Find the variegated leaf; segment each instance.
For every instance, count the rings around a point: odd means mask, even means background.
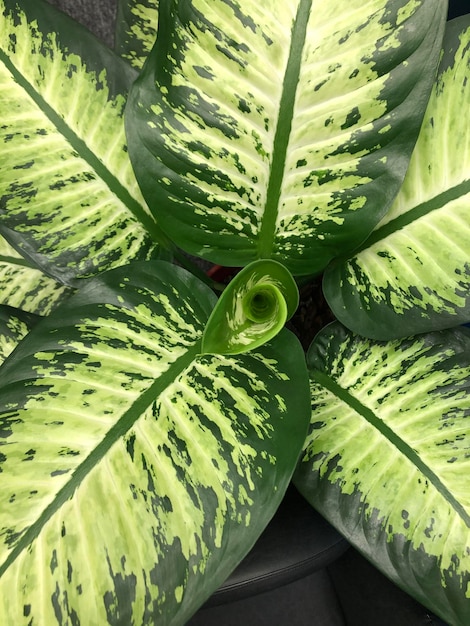
[[[421,131],[404,184],[390,211],[372,235],[352,258],[334,265],[326,272],[324,284],[328,301],[338,318],[351,329],[366,336],[385,339],[454,326],[470,320],[470,126],[464,113],[470,106],[468,83],[470,79],[470,15],[448,23],[439,75],[431,96]]]
[[[311,426],[295,477],[295,483],[311,503],[361,552],[390,578],[453,626],[468,626],[470,620],[470,332],[463,328],[425,334],[415,338],[378,342],[355,335],[336,322],[323,330],[313,343],[308,356],[311,380],[312,408]]]
[[[161,3],[157,41],[140,78],[131,90],[126,116],[130,153],[143,192],[165,232],[187,251],[225,265],[244,265],[257,258],[272,258],[281,262],[294,274],[310,274],[322,270],[332,258],[360,244],[384,214],[401,184],[422,118],[437,64],[447,5],[441,0],[390,0],[313,2],[309,0],[271,0],[266,3],[226,0],[177,1]]]
[[[32,328],[37,322],[39,317],[11,307],[0,305],[0,365],[9,356],[19,342]]]
[[[250,264],[238,273],[224,290],[212,312],[204,331],[202,345],[202,352],[215,352],[223,354],[239,354],[257,348],[278,334],[297,309],[299,302],[299,294],[296,282],[284,266],[272,260],[259,260]]]
[[[122,116],[128,87],[135,76],[132,70],[81,26],[42,0],[0,0],[0,231],[22,254],[66,284],[73,284],[76,278],[90,275],[133,259],[144,259],[156,254],[156,227],[140,194],[128,157]]]
[[[116,23],[115,42],[115,48],[118,54],[134,67],[140,69],[143,65],[156,39],[158,19],[158,10],[159,0],[118,0],[118,7]]]
[[[200,354],[201,334],[215,300],[209,288],[185,271],[162,262],[144,262],[106,272],[88,281],[83,289],[41,322],[19,345],[0,370],[0,454],[0,614],[4,623],[17,626],[92,625],[181,626],[223,580],[250,548],[277,507],[293,471],[309,422],[309,388],[303,353],[295,337],[286,331],[260,350],[237,358]]]
[[[0,305],[6,305],[41,315],[46,315],[60,302],[71,295],[72,289],[68,288],[49,277],[25,260],[0,234]]]

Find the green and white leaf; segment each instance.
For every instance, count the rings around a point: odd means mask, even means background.
[[[390,0],[313,2],[309,0],[271,0],[266,3],[226,0],[177,1],[160,3],[158,38],[140,77],[131,90],[125,118],[130,152],[139,183],[163,230],[182,248],[219,264],[241,266],[262,257],[280,261],[295,275],[320,272],[331,259],[360,244],[385,213],[402,182],[419,128],[438,61],[447,4],[441,0]]]
[[[470,127],[462,112],[467,110],[469,103],[468,82],[470,78],[470,16],[465,16],[448,23],[439,74],[430,99],[423,125],[404,184],[391,209],[368,240],[352,258],[334,265],[326,271],[324,284],[326,297],[335,314],[346,326],[361,334],[382,339],[441,329],[470,321]]]
[[[277,508],[293,472],[309,423],[309,387],[303,352],[296,338],[286,330],[264,348],[238,358],[200,354],[201,335],[215,300],[212,291],[186,271],[161,262],[143,262],[106,272],[86,282],[84,288],[36,326],[0,369],[0,453],[0,614],[4,623],[18,626],[63,624],[165,626],[181,626],[245,555]]]
[[[123,114],[127,91],[135,75],[130,68],[81,26],[42,0],[0,0],[0,233],[25,257],[65,284],[73,285],[79,277],[86,277],[133,259],[144,259],[155,255],[158,249],[156,228],[138,188],[128,156],[124,131]]]
[[[313,505],[365,556],[395,582],[453,626],[468,626],[470,619],[470,332],[462,327],[388,342],[376,342],[355,335],[336,322],[323,330],[314,341],[308,355],[311,382],[312,408],[311,426],[295,476],[296,485]]]
[[[202,342],[202,351],[226,354],[240,354],[257,348],[276,336],[295,312],[299,303],[299,292],[295,280],[284,266],[272,260],[261,260],[253,262],[239,272],[230,282],[223,292],[213,310],[204,331]]]
[[[6,305],[41,315],[46,315],[60,302],[71,295],[72,290],[49,277],[25,260],[4,238],[0,236],[0,305]]]
[[[0,305],[0,365],[8,357],[22,338],[27,335],[40,318],[29,313],[6,306]]]
[[[156,40],[159,0],[118,0],[115,36],[115,48],[117,53],[133,67],[140,69],[143,65]]]

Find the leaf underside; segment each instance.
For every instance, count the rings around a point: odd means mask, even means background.
[[[324,281],[325,294],[334,313],[346,326],[363,335],[383,339],[446,328],[470,321],[470,127],[463,122],[462,112],[468,108],[468,87],[470,56],[470,15],[448,23],[444,44],[444,52],[439,72],[405,181],[390,211],[355,256],[328,269]]]
[[[83,289],[37,325],[2,366],[0,381],[0,540],[0,613],[5,623],[26,626],[31,623],[52,624],[182,625],[245,555],[275,511],[291,477],[308,426],[309,400],[307,372],[298,371],[303,354],[295,337],[286,331],[268,346],[239,358],[199,354],[203,328],[215,300],[211,291],[187,272],[164,263],[147,262],[113,270],[89,281]]]
[[[133,259],[145,259],[157,253],[155,224],[140,194],[127,153],[123,119],[123,109],[128,88],[135,75],[130,68],[81,26],[42,0],[23,0],[20,7],[15,0],[1,0],[0,5],[0,184],[0,233],[25,257],[65,284],[73,284],[77,278],[86,277]]]
[[[336,322],[323,330],[312,344],[308,357],[311,381],[312,407],[311,426],[294,480],[297,486],[310,502],[365,556],[396,583],[453,626],[464,626],[470,622],[470,438],[468,422],[470,414],[470,332],[463,328],[431,333],[410,339],[376,342],[355,335]]]
[[[268,3],[195,0],[188,2],[177,1],[160,6],[159,31],[155,45],[141,75],[131,92],[126,114],[130,153],[139,183],[163,230],[187,251],[225,265],[244,265],[258,258],[272,258],[285,264],[294,275],[320,272],[332,258],[359,245],[384,214],[401,184],[416,137],[437,63],[446,10],[442,0],[388,0],[313,3],[309,0],[272,0]]]

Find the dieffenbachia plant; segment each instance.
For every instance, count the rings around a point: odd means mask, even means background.
[[[447,4],[441,0],[374,0],[366,2],[275,0],[263,5],[232,0],[119,0],[115,55],[77,24],[41,0],[0,0],[0,295],[0,494],[0,614],[13,624],[184,624],[248,551],[276,509],[300,457],[295,480],[306,497],[383,571],[453,624],[468,624],[467,565],[463,556],[468,546],[465,454],[469,341],[466,331],[441,329],[469,320],[465,204],[468,141],[466,128],[459,134],[459,159],[451,159],[468,70],[468,19],[449,28],[439,78],[431,94],[442,46]],[[298,305],[297,281],[325,270],[325,292],[336,315],[347,325],[330,327],[313,343],[307,364],[297,339],[282,327]],[[168,262],[179,249],[208,261],[242,268],[219,298],[197,276]],[[397,465],[417,477],[408,499],[393,498]],[[382,461],[390,451],[382,489],[372,489],[367,459]],[[418,561],[402,559],[387,546],[406,545]],[[438,252],[442,272],[437,276],[426,267]],[[362,443],[352,438],[348,424],[369,434]],[[429,568],[427,579],[415,575],[414,563]],[[415,511],[432,510],[426,526]],[[433,250],[431,233],[439,232],[439,251]],[[442,505],[449,519],[437,518]],[[432,330],[416,338],[402,336]]]

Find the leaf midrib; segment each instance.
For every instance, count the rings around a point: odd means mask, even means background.
[[[0,579],[16,560],[31,544],[40,534],[43,528],[58,510],[70,499],[85,479],[106,455],[114,444],[124,436],[158,397],[194,360],[201,350],[201,344],[199,340],[171,365],[168,370],[159,376],[108,431],[101,441],[75,470],[70,479],[55,495],[53,500],[46,507],[38,518],[26,531],[0,567]]]
[[[302,54],[306,41],[308,20],[312,5],[312,0],[301,0],[299,5],[292,32],[291,44],[285,73],[282,93],[280,103],[278,119],[273,146],[273,154],[267,189],[266,201],[258,241],[258,258],[272,258],[276,228],[285,170],[285,164],[292,127],[292,123],[295,105],[295,101],[302,62]]]
[[[318,383],[327,389],[353,410],[360,415],[373,427],[377,430],[405,457],[417,468],[450,505],[469,529],[470,527],[470,516],[462,505],[436,474],[432,470],[420,457],[416,451],[407,443],[401,438],[370,409],[363,404],[350,393],[333,380],[330,376],[318,370],[310,370],[311,379]]]
[[[18,257],[12,257],[8,256],[0,255],[0,264],[3,264],[16,266],[23,267],[34,270],[41,271],[40,269],[27,261],[26,259]]]

